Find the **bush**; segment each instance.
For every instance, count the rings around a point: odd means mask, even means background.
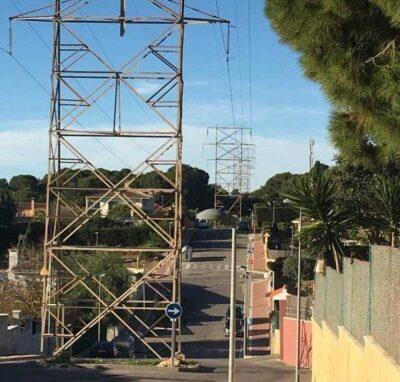
[[[263,223],[272,223],[273,219],[273,207],[269,207],[268,205],[260,203],[256,203],[254,206],[254,214],[257,227],[262,227]],[[290,222],[298,217],[298,212],[294,209],[290,207],[275,207],[275,222]]]
[[[100,246],[140,247],[158,246],[163,247],[163,240],[149,228],[146,224],[136,225],[128,225],[108,219],[96,219],[89,223],[77,234],[76,241],[81,245],[96,245],[97,234],[98,232],[98,242]]]
[[[298,260],[297,256],[290,256],[285,259],[283,264],[282,271],[282,275],[287,279],[293,283],[297,283],[297,274]],[[314,280],[314,275],[315,259],[307,257],[303,257],[301,260],[301,279],[305,281]]]

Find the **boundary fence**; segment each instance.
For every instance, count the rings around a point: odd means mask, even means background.
[[[349,333],[358,341],[363,344],[365,336],[370,336],[389,354],[398,362],[400,362],[400,249],[378,246],[372,246],[370,252],[370,260],[366,262],[344,258],[342,274],[328,267],[325,276],[316,274],[315,294],[315,301],[313,309],[313,317],[318,324],[324,320],[337,335],[339,326],[344,326]]]

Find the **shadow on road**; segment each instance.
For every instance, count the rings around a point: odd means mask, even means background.
[[[62,367],[61,365],[50,367],[44,367],[34,363],[13,364],[0,364],[0,381],[15,382],[25,381],[34,382],[66,382],[95,381],[118,382],[133,382],[143,380],[141,377],[135,377],[131,375],[105,375],[106,368],[102,367],[98,368],[88,368],[80,366],[74,366]]]
[[[226,359],[229,355],[229,339],[223,339],[221,340],[207,340],[187,342],[183,344],[183,351],[186,356],[191,359],[216,359],[221,358]]]
[[[226,259],[226,256],[211,256],[209,257],[194,257],[192,258],[192,262],[196,262],[213,261],[222,261]],[[195,251],[198,252],[198,250]]]

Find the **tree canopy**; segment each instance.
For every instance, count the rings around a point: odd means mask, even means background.
[[[268,0],[266,3],[266,14],[282,41],[300,54],[300,63],[309,79],[318,82],[335,108],[332,114],[329,127],[331,140],[338,149],[341,156],[363,163],[400,159],[400,94],[398,90],[400,71],[400,55],[397,48],[400,41],[400,14],[397,0]]]
[[[6,180],[4,179],[0,179],[0,227],[7,227],[11,223],[14,218],[15,210],[15,205],[13,200],[11,196],[11,191]]]
[[[289,172],[280,173],[276,174],[267,180],[265,184],[251,194],[260,198],[266,202],[271,202],[274,200],[278,203],[282,201],[281,193],[291,179],[299,175],[293,174]]]
[[[346,231],[352,227],[352,221],[344,211],[335,202],[334,198],[336,185],[334,181],[321,166],[317,166],[307,176],[299,177],[292,180],[284,194],[291,206],[302,212],[303,217],[309,220],[301,230],[300,239],[310,254],[327,260],[330,265],[334,264],[337,270],[341,270],[341,259],[344,254],[344,247],[341,239],[345,237]]]
[[[24,202],[28,201],[32,198],[39,199],[44,199],[44,184],[40,182],[37,178],[31,175],[16,175],[10,179],[9,186],[13,199],[17,202]]]

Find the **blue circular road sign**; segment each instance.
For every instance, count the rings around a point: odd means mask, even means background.
[[[171,303],[166,307],[165,311],[167,316],[172,320],[176,319],[181,317],[182,315],[183,310],[181,305],[177,303]]]

